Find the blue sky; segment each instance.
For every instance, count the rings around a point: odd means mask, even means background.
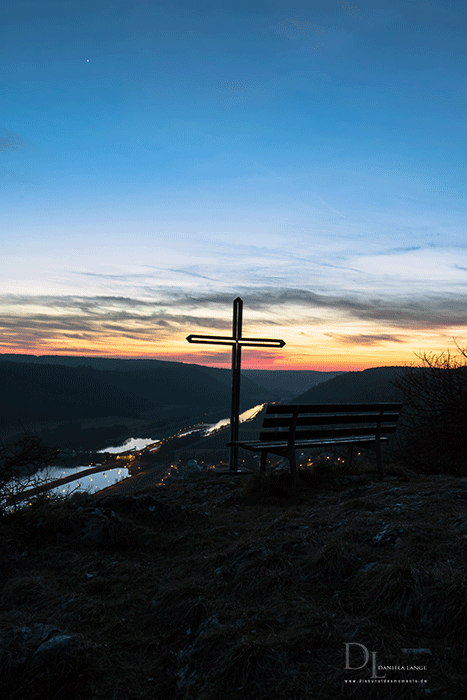
[[[466,4],[460,0],[335,1],[298,3],[245,2],[32,1],[6,2],[1,25],[0,189],[3,275],[0,281],[0,352],[148,356],[219,365],[230,362],[223,349],[185,343],[187,333],[230,333],[232,299],[239,295],[244,299],[245,334],[284,338],[284,350],[250,350],[243,363],[253,367],[349,369],[414,361],[418,350],[442,351],[456,340],[466,344],[466,72]]]

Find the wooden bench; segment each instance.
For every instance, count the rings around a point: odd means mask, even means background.
[[[237,441],[227,446],[234,444],[251,451],[261,453],[261,472],[265,472],[268,453],[285,457],[289,460],[291,473],[296,483],[297,477],[295,450],[299,448],[307,448],[348,446],[350,465],[354,446],[364,447],[375,451],[380,475],[384,475],[381,453],[381,444],[387,442],[389,435],[395,432],[402,403],[358,403],[356,404],[332,404],[298,405],[271,404],[267,406],[262,428],[258,441]]]

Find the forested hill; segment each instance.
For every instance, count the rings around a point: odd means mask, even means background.
[[[20,421],[25,424],[40,420],[72,420],[110,416],[138,417],[147,412],[162,406],[193,406],[200,410],[228,409],[230,405],[230,371],[180,363],[162,362],[136,364],[132,361],[115,361],[113,370],[109,363],[106,369],[95,369],[95,360],[86,365],[74,366],[34,362],[0,360],[0,407],[3,426]],[[242,410],[269,399],[264,390],[246,378],[242,384],[242,397],[241,406]]]
[[[341,372],[329,372],[310,370],[267,370],[247,369],[242,371],[242,375],[247,377],[258,384],[277,392],[284,398],[290,398],[310,388],[343,373]]]
[[[229,416],[231,399],[231,370],[170,361],[64,356],[0,355],[0,438],[9,440],[25,430],[39,435],[48,442],[59,445],[95,447],[111,438],[143,434],[158,437],[175,433],[181,428],[206,420],[206,414],[214,421]],[[389,378],[397,368],[380,368],[361,372],[352,372],[334,376],[331,372],[242,370],[241,391],[241,411],[258,404],[273,401],[288,401],[303,388],[309,390],[295,398],[294,402],[365,401],[386,398]],[[317,386],[312,386],[329,376],[334,377]],[[383,392],[382,379],[387,383]]]
[[[126,371],[133,371],[150,370],[158,368],[162,368],[166,369],[170,367],[175,368],[182,366],[186,366],[186,363],[171,361],[151,359],[115,358],[87,356],[51,355],[43,355],[39,356],[22,354],[0,354],[0,361],[4,360],[19,363],[31,363],[45,365],[57,365],[72,367],[86,366],[101,370]]]
[[[399,392],[392,382],[404,372],[404,367],[390,366],[384,367],[371,368],[361,371],[353,371],[342,374],[311,388],[305,392],[295,397],[291,402],[299,404],[330,403],[351,403],[396,401],[401,400]]]
[[[151,377],[148,394],[142,386],[143,395],[150,399],[151,405],[180,404],[192,404],[190,396],[198,398],[199,394],[196,382],[201,377],[205,379],[208,374],[212,381],[206,388],[209,402],[217,402],[216,393],[218,389],[224,398],[226,386],[230,393],[231,379],[231,370],[157,359],[129,359],[82,356],[67,356],[51,355],[39,356],[19,354],[0,354],[0,361],[47,366],[52,365],[58,367],[49,376],[60,374],[60,368],[95,369],[107,374],[94,376],[97,380],[99,376],[105,381],[109,380],[109,372],[131,374],[131,382],[128,388],[128,377],[124,383],[125,390],[140,395],[137,377]],[[241,389],[242,405],[246,408],[259,401],[287,399],[340,373],[309,370],[266,370],[246,369],[242,371]],[[162,376],[163,380],[162,396],[158,387],[153,386]],[[200,404],[204,404],[203,391],[200,396]],[[117,385],[123,380],[120,375]],[[223,387],[216,387],[216,383],[220,383]],[[43,376],[39,369],[38,376]],[[60,376],[67,375],[62,372]]]

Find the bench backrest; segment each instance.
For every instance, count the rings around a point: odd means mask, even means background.
[[[403,403],[378,403],[372,404],[358,403],[356,404],[331,404],[299,405],[271,404],[267,406],[260,437],[261,441],[268,442],[286,440],[300,440],[360,436],[375,434],[375,436],[386,436],[396,431],[398,417]]]

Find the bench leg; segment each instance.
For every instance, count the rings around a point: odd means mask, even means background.
[[[375,448],[377,463],[379,472],[381,479],[384,475],[384,470],[382,462],[381,450],[381,446],[379,441],[377,441],[376,444]]]
[[[287,455],[289,461],[291,473],[293,479],[293,483],[296,484],[298,480],[298,478],[296,464],[295,449],[291,449]]]
[[[266,451],[262,451],[261,454],[261,460],[260,469],[260,473],[264,474],[266,470],[266,465],[268,452]]]

